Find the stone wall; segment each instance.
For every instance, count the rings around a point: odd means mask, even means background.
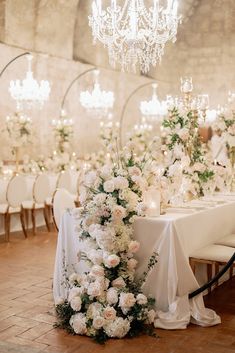
[[[32,156],[40,154],[46,154],[53,149],[53,143],[51,127],[51,120],[59,118],[62,99],[67,88],[73,79],[81,73],[92,67],[81,63],[77,61],[60,58],[50,55],[39,54],[32,52],[34,55],[33,65],[34,77],[38,80],[46,79],[50,81],[51,85],[51,93],[50,100],[46,103],[44,108],[40,111],[35,110],[28,113],[33,119],[33,123],[36,131],[36,141],[34,145],[27,149],[27,153]],[[75,123],[75,127],[74,150],[81,156],[88,152],[92,152],[96,151],[99,143],[99,120],[85,111],[81,106],[79,102],[79,94],[81,90],[91,89],[94,81],[93,73],[88,73],[81,78],[73,87],[70,91],[65,102],[65,107],[69,117],[73,119]],[[131,92],[137,87],[151,80],[144,77],[132,75],[128,75],[118,72],[112,72],[107,69],[101,69],[100,78],[100,82],[102,89],[115,91],[115,102],[113,111],[114,119],[119,121],[122,108],[125,101]],[[1,131],[4,127],[5,116],[14,113],[16,106],[8,91],[10,80],[23,79],[25,76],[27,68],[27,62],[26,57],[22,57],[11,64],[0,79],[1,89],[0,124]],[[9,45],[0,44],[0,68],[2,68],[12,59],[19,54],[26,51]],[[139,119],[140,115],[135,105],[131,102],[125,115],[125,126],[131,126]],[[1,134],[0,139],[1,139],[0,158],[7,159],[11,159],[10,149]],[[140,97],[145,96],[145,92],[140,92]]]

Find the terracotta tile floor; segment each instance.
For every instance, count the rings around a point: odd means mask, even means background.
[[[206,353],[235,353],[235,278],[212,293],[206,300],[207,306],[216,310],[222,316],[222,324],[215,327],[205,328],[190,325],[187,330],[170,331],[158,330],[159,339],[143,336],[130,340],[111,340],[104,346],[100,346],[85,337],[70,336],[63,331],[53,328],[53,323],[55,322],[51,288],[56,242],[57,238],[56,233],[48,233],[42,230],[34,237],[30,236],[26,241],[21,233],[11,234],[11,243],[7,244],[3,242],[3,236],[0,236],[0,353],[36,353],[40,352],[63,353],[99,353],[103,352],[114,353]]]

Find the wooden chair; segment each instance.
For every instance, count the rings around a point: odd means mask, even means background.
[[[36,232],[36,211],[42,210],[43,212],[44,218],[48,231],[50,231],[50,230],[47,217],[46,218],[46,213],[44,201],[49,194],[49,188],[50,190],[48,176],[44,174],[41,174],[36,177],[33,187],[32,194],[32,200],[22,202],[22,206],[23,210],[27,212],[31,211],[31,216],[33,229],[33,233],[35,236]]]
[[[4,216],[5,239],[8,243],[10,239],[10,235],[11,215],[19,215],[24,236],[27,238],[27,235],[25,227],[24,218],[23,214],[22,203],[27,193],[27,186],[25,178],[18,175],[14,175],[10,180],[7,186],[6,193],[6,202],[0,203],[0,214]]]
[[[66,209],[71,208],[75,208],[75,204],[73,196],[66,190],[64,189],[57,189],[54,194],[53,197],[53,219],[57,232],[59,229],[60,221],[63,214]]]
[[[214,271],[215,276],[219,271],[219,266],[224,265],[227,263],[234,253],[235,249],[231,247],[222,245],[212,244],[193,252],[190,256],[190,265],[194,274],[195,274],[196,265],[200,263],[208,265],[207,266],[207,277],[208,283],[212,278],[213,269]],[[230,270],[230,279],[233,275],[233,267],[231,267]],[[210,293],[211,289],[209,289]]]

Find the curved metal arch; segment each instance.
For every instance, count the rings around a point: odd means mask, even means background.
[[[19,55],[18,55],[8,62],[1,71],[0,73],[0,77],[1,77],[8,67],[15,61],[21,57],[26,55],[30,55],[30,52],[25,52],[23,53]]]
[[[122,149],[122,139],[123,121],[125,112],[129,102],[131,99],[135,94],[136,93],[143,88],[157,82],[157,80],[153,80],[149,82],[141,85],[139,86],[133,91],[131,93],[128,97],[122,109],[120,118],[119,123],[120,123],[119,134],[119,138],[120,146]]]
[[[97,70],[97,68],[95,67],[88,69],[74,78],[69,85],[66,90],[61,103],[61,112],[64,108],[65,101],[67,97],[69,92],[70,92],[70,90],[76,81],[78,81],[78,80],[89,72]]]

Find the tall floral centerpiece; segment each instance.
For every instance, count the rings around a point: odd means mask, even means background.
[[[19,166],[19,156],[20,148],[27,145],[32,142],[32,120],[28,117],[23,114],[16,112],[14,115],[6,117],[5,127],[4,132],[8,141],[10,146],[11,146],[12,152],[15,157],[16,167],[16,172],[18,172]]]
[[[56,120],[52,120],[52,127],[55,139],[56,146],[56,150],[61,154],[67,151],[71,148],[72,140],[74,132],[73,124],[73,120],[71,119],[66,118],[65,113],[66,112],[62,112],[61,115],[60,119]]]
[[[58,318],[58,326],[76,334],[91,336],[100,343],[112,337],[121,338],[125,336],[133,336],[144,330],[149,330],[149,325],[153,323],[155,315],[153,308],[154,300],[143,294],[142,290],[148,273],[156,263],[157,259],[155,252],[150,259],[148,267],[142,277],[135,279],[135,272],[137,261],[134,256],[141,245],[133,239],[133,221],[137,215],[144,216],[148,208],[143,201],[143,194],[148,189],[151,179],[150,161],[146,160],[144,156],[140,159],[135,156],[133,143],[127,146],[121,154],[117,149],[110,162],[96,171],[86,173],[80,195],[81,208],[76,212],[78,237],[83,241],[83,249],[80,256],[90,264],[90,271],[81,275],[77,273],[72,274],[68,280],[70,286],[70,290],[68,298],[59,302],[56,307]]]
[[[178,103],[171,101],[169,105],[169,115],[163,120],[164,136],[164,149],[166,169],[165,174],[175,186],[174,194],[178,189],[178,194],[182,195],[186,198],[202,196],[207,192],[213,189],[213,185],[214,171],[208,163],[206,157],[198,131],[198,125],[199,111],[197,102],[191,100],[189,95],[190,91],[185,92],[184,100],[177,102]],[[189,89],[191,88],[186,86],[185,89]]]

